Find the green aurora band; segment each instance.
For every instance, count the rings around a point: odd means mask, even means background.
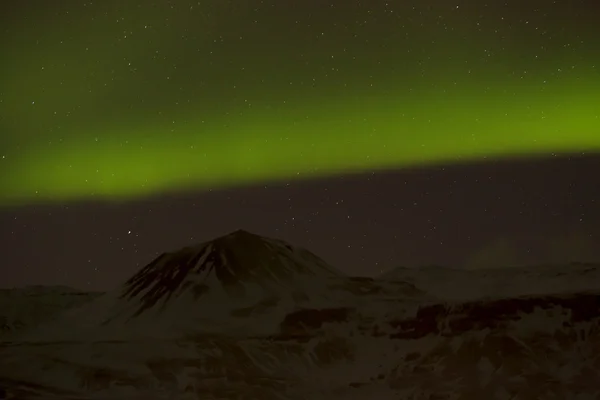
[[[442,36],[435,48],[426,37],[419,43],[397,41],[398,52],[380,51],[381,69],[370,64],[375,55],[353,58],[334,41],[319,48],[314,42],[304,46],[305,59],[320,60],[298,66],[290,43],[282,43],[276,52],[259,46],[275,46],[272,33],[241,23],[244,11],[230,23],[224,43],[233,43],[243,31],[248,42],[220,50],[207,32],[201,53],[191,39],[175,49],[178,33],[157,27],[166,10],[156,10],[145,17],[133,8],[130,36],[144,38],[130,44],[118,26],[109,32],[98,18],[94,24],[84,24],[84,16],[65,13],[59,22],[64,30],[54,32],[40,10],[38,28],[14,22],[9,28],[15,42],[7,44],[8,61],[0,65],[3,86],[1,112],[0,205],[81,200],[126,200],[167,192],[191,189],[214,189],[284,180],[314,178],[376,170],[468,162],[490,158],[544,156],[553,153],[600,152],[600,90],[599,55],[583,50],[572,63],[567,53],[548,56],[542,67],[536,59],[521,62],[527,42],[485,65],[476,62],[482,53],[477,38],[464,45],[465,37],[476,38],[476,34],[457,31],[465,25],[457,18],[455,36]],[[320,88],[290,86],[286,79],[309,81],[321,65],[341,58],[338,77],[329,77]],[[416,69],[418,58],[400,52],[403,46],[413,46],[430,55],[427,75]],[[167,59],[177,59],[183,54],[198,54],[174,72]],[[209,50],[227,60],[222,65],[203,62]],[[513,72],[534,69],[524,80]],[[107,10],[105,20],[124,24]],[[465,75],[466,60],[473,66],[473,75]],[[223,65],[244,66],[245,74]],[[188,101],[171,108],[178,96]],[[231,80],[239,78],[237,90],[231,89]],[[153,18],[153,31],[143,28]],[[367,51],[358,43],[352,52]],[[167,89],[165,75],[173,76]],[[165,59],[152,58],[156,54],[166,54]],[[163,62],[152,69],[143,66]],[[344,70],[344,65],[363,63]],[[166,110],[159,119],[156,110]],[[248,55],[261,52],[262,58]]]
[[[177,134],[169,136],[172,127],[134,126],[120,132],[117,126],[55,144],[53,149],[31,147],[17,159],[3,159],[1,202],[67,200],[92,197],[126,199],[177,189],[194,188],[217,188],[273,180],[328,176],[343,173],[475,160],[482,158],[600,150],[599,88],[588,88],[569,93],[541,94],[513,93],[476,104],[467,96],[416,102],[413,107],[401,102],[374,102],[364,105],[358,97],[351,105],[340,100],[338,107],[316,107],[312,112],[302,107],[303,113],[287,112],[256,114],[208,126],[200,121],[192,122],[177,127]],[[132,131],[144,132],[142,136],[130,141]]]

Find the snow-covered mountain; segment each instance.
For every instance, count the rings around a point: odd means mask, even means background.
[[[284,242],[251,234],[244,231],[237,231],[215,240],[161,255],[121,285],[92,302],[63,314],[59,319],[28,332],[27,339],[38,341],[70,340],[77,338],[122,340],[144,336],[168,338],[178,337],[190,333],[240,335],[267,335],[278,331],[278,321],[297,308],[348,306],[360,301],[356,293],[375,285],[369,279],[350,279],[307,250],[294,247]],[[402,281],[383,286],[408,296],[420,296],[422,292]]]
[[[593,278],[595,270],[570,266],[554,267],[554,272],[534,268],[502,270],[478,280],[457,270],[438,270],[400,271],[385,279],[356,278],[345,276],[311,253],[276,240],[239,231],[212,241],[160,256],[118,288],[29,331],[22,341],[0,341],[0,385],[18,399],[286,399],[293,400],[316,399],[474,399],[597,399],[600,392],[600,285],[573,285],[580,273]],[[501,277],[506,284],[496,291],[469,290],[465,285],[489,285]],[[527,280],[531,293],[523,282],[510,292],[511,276],[515,283]],[[563,279],[567,290],[558,285]]]
[[[125,283],[120,298],[138,304],[134,313],[137,317],[160,303],[163,308],[171,301],[182,295],[190,294],[196,299],[212,295],[216,290],[224,299],[235,298],[246,298],[254,290],[279,292],[299,280],[314,279],[341,276],[341,274],[315,255],[303,249],[294,248],[284,242],[255,235],[240,230],[210,242],[195,247],[182,249],[176,252],[163,254],[136,274]]]

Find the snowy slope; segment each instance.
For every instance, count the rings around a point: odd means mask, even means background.
[[[240,232],[200,245],[162,256],[112,292],[64,315],[60,324],[46,325],[23,341],[0,341],[0,384],[17,398],[38,399],[289,399],[375,399],[424,400],[428,399],[501,400],[558,399],[596,399],[600,394],[600,290],[508,296],[477,297],[477,291],[458,299],[431,295],[412,284],[395,279],[350,278],[342,275],[312,254],[280,242]],[[443,279],[464,285],[465,277],[449,269]],[[565,265],[563,279],[572,283],[570,275],[580,273]],[[418,278],[431,284],[441,274],[437,270],[432,277]],[[518,270],[503,271],[518,281]]]
[[[79,306],[99,296],[101,293],[92,293],[82,292],[72,288],[60,286],[29,286],[20,288],[0,289],[0,337],[6,338],[22,334],[22,332],[39,324],[50,321],[58,315],[68,309]]]

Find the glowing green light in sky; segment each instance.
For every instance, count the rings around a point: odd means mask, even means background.
[[[161,126],[100,127],[60,143],[29,148],[16,159],[3,159],[2,201],[64,200],[93,197],[124,199],[174,189],[193,188],[212,188],[279,179],[296,179],[311,176],[326,176],[347,172],[474,160],[482,157],[600,150],[600,119],[596,91],[578,90],[570,93],[537,94],[520,93],[478,100],[468,97],[448,97],[429,102],[423,97],[411,105],[404,101],[339,101],[337,105],[323,105],[243,115],[208,125],[200,121],[191,121],[173,127]]]
[[[413,166],[474,161],[488,157],[507,157],[600,151],[600,54],[597,50],[597,22],[572,8],[555,5],[525,18],[520,6],[510,10],[502,3],[502,20],[481,1],[450,8],[446,2],[432,2],[423,9],[399,1],[395,13],[383,12],[376,16],[362,3],[341,2],[336,9],[301,1],[293,8],[211,2],[192,8],[170,3],[133,7],[126,3],[108,0],[76,6],[55,4],[52,19],[45,8],[26,8],[6,19],[0,73],[0,205],[87,199],[127,199],[175,190],[215,188]],[[478,24],[483,14],[495,23]]]

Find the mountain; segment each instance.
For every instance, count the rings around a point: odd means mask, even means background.
[[[162,254],[121,285],[92,302],[63,314],[61,318],[27,333],[28,340],[68,340],[81,337],[119,340],[148,335],[154,338],[177,337],[190,332],[236,335],[240,334],[267,335],[277,331],[277,321],[296,308],[344,306],[358,302],[356,291],[368,290],[368,280],[351,280],[311,252],[279,240],[263,237],[240,230],[208,242]],[[402,288],[407,296],[421,294],[414,286],[399,282],[391,286]]]
[[[138,303],[139,307],[134,314],[139,315],[161,302],[165,305],[173,298],[187,292],[198,299],[210,292],[218,290],[229,296],[244,296],[251,284],[264,288],[285,287],[296,280],[308,277],[331,277],[342,275],[315,255],[303,249],[295,248],[284,242],[258,236],[242,230],[238,231],[196,247],[185,248],[173,253],[164,253],[128,280],[123,287],[121,298]]]
[[[596,399],[600,393],[600,288],[591,283],[582,287],[580,275],[594,276],[593,266],[559,266],[501,270],[482,276],[455,269],[424,268],[375,279],[345,276],[311,253],[283,242],[239,231],[215,240],[160,256],[114,290],[62,314],[54,323],[37,326],[19,340],[0,341],[0,386],[15,398],[40,399],[265,399],[270,400],[339,399],[462,400]],[[468,283],[492,287],[494,279],[502,279],[501,290],[488,292],[467,288]],[[516,282],[516,289],[510,290],[510,282]]]

